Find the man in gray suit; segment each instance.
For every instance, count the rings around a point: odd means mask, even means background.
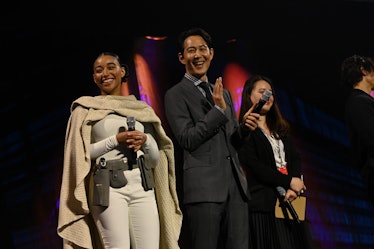
[[[182,80],[168,90],[165,95],[165,111],[166,117],[175,139],[183,150],[183,209],[191,237],[190,244],[190,249],[215,249],[219,248],[232,249],[248,249],[249,232],[248,227],[248,213],[247,200],[249,199],[245,174],[239,164],[236,150],[241,144],[242,139],[257,127],[257,119],[259,115],[250,111],[245,116],[242,127],[238,124],[230,92],[223,88],[222,78],[218,77],[214,84],[209,83],[207,74],[214,52],[211,36],[204,30],[200,28],[192,28],[181,33],[178,37],[179,50],[178,57],[180,62],[185,65],[186,71]]]

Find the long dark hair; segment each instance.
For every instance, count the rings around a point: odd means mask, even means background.
[[[242,120],[245,113],[252,107],[254,103],[252,103],[250,96],[255,86],[258,81],[263,80],[270,84],[272,90],[273,98],[274,96],[274,101],[272,106],[266,115],[267,116],[266,121],[268,127],[271,133],[277,138],[281,138],[288,135],[290,128],[288,121],[282,115],[278,106],[276,102],[276,96],[274,87],[271,79],[265,76],[261,75],[254,75],[246,80],[245,84],[243,88],[241,103],[239,115],[239,120]]]

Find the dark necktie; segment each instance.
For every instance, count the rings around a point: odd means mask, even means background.
[[[207,84],[210,84],[206,82],[202,82],[198,85],[204,90],[206,94],[206,97],[211,104],[214,105],[214,103],[211,92],[210,93],[209,85]]]

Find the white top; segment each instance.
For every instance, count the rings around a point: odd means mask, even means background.
[[[285,157],[284,145],[282,141],[283,140],[277,139],[272,135],[268,135],[264,130],[260,128],[264,134],[266,136],[272,147],[275,161],[276,162],[276,166],[277,168],[286,167],[287,165],[287,163]]]
[[[92,131],[90,151],[91,160],[96,160],[97,164],[99,159],[99,158],[103,157],[107,160],[120,159],[126,157],[129,153],[129,149],[119,144],[116,138],[116,134],[120,131],[124,131],[128,129],[126,120],[127,121],[126,117],[115,114],[109,114],[103,119],[99,121],[92,126]],[[150,133],[146,133],[147,138],[141,149],[142,150],[137,151],[137,156],[144,155],[147,161],[147,167],[154,168],[157,164],[160,156],[159,153],[159,149],[157,143],[154,138]],[[143,124],[137,121],[136,121],[135,125],[135,129],[139,131],[145,132],[145,128]]]

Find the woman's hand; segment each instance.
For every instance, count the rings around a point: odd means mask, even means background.
[[[133,149],[135,152],[141,149],[142,145],[146,142],[147,138],[146,134],[142,132],[135,130],[133,131],[127,131],[121,132],[116,135],[117,141],[121,144],[130,149]]]
[[[290,201],[294,200],[297,196],[301,196],[299,195],[306,190],[306,187],[302,179],[298,177],[292,177],[291,184],[290,182],[290,187],[287,191],[286,196],[285,198],[290,199]],[[289,194],[289,197],[287,197],[287,194]]]
[[[297,193],[293,190],[292,189],[288,189],[284,198],[284,200],[289,200],[291,202],[294,200],[298,197]]]
[[[258,124],[258,119],[260,118],[260,114],[252,112],[255,106],[254,104],[243,116],[242,122],[241,123],[251,131],[253,131],[257,128]]]

